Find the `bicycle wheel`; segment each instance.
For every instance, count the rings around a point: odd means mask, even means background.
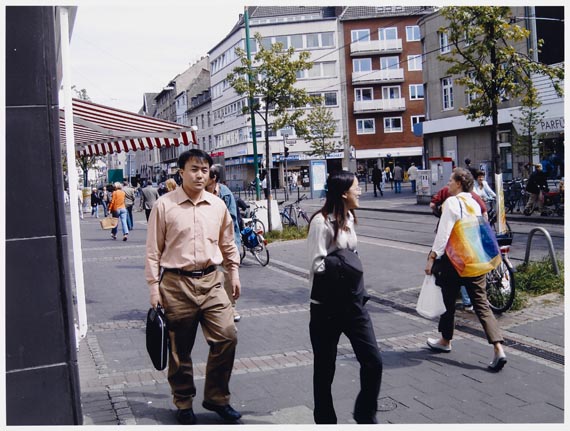
[[[257,239],[259,244],[251,250],[251,251],[255,258],[262,266],[266,266],[269,262],[269,252],[267,248],[261,235],[257,234]]]
[[[242,244],[240,251],[240,264],[242,263],[245,257],[246,253],[246,249],[245,245]]]
[[[513,270],[504,262],[501,262],[498,267],[487,274],[486,279],[487,298],[492,311],[498,314],[507,311],[513,304],[515,296],[515,282]]]
[[[281,221],[283,226],[288,226],[292,224],[292,222],[288,214],[284,211],[280,213],[281,217]]]
[[[252,227],[255,233],[256,232],[257,233],[261,231],[262,234],[265,234],[266,232],[265,226],[263,222],[262,221],[258,219],[254,219],[253,221],[252,219]]]

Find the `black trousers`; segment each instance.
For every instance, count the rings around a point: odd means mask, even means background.
[[[377,190],[379,191],[381,196],[383,196],[383,192],[381,187],[381,183],[378,182],[376,183],[377,182],[373,183],[373,188],[374,196],[377,196]]]
[[[314,400],[314,419],[316,424],[337,424],[337,419],[333,404],[331,388],[335,372],[337,347],[341,333],[345,334],[350,341],[360,366],[360,391],[356,399],[353,416],[357,423],[376,423],[377,400],[380,390],[382,374],[382,359],[377,344],[371,320],[367,311],[362,305],[354,305],[348,310],[341,312],[332,310],[329,306],[322,304],[311,304],[310,313],[310,337],[314,355],[314,371],[313,378]]]

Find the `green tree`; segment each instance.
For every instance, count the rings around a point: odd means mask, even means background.
[[[541,103],[531,98],[521,109],[519,117],[514,119],[513,121],[518,124],[521,133],[517,135],[512,147],[513,154],[520,156],[527,156],[529,165],[532,164],[533,156],[540,153],[540,148],[533,145],[533,144],[537,137],[537,128],[541,121],[543,121],[545,115],[540,109]],[[532,89],[532,94],[536,95],[536,90]],[[531,95],[529,97],[537,97]]]
[[[339,142],[332,141],[336,128],[336,121],[331,110],[321,105],[319,105],[310,110],[305,120],[300,123],[297,128],[297,134],[311,144],[311,156],[320,156],[324,157],[326,162],[327,155],[333,152],[338,151],[339,147]]]
[[[541,74],[549,77],[556,91],[560,96],[563,92],[560,81],[564,79],[564,67],[545,65],[532,60],[533,52],[518,52],[514,45],[530,38],[530,31],[518,25],[509,7],[491,7],[443,7],[440,12],[448,21],[448,26],[438,30],[447,35],[451,50],[450,54],[440,54],[437,58],[452,65],[446,72],[456,77],[455,81],[464,87],[471,100],[470,104],[461,110],[469,120],[479,120],[483,126],[491,118],[491,149],[496,173],[501,174],[500,157],[497,138],[498,124],[498,109],[502,101],[512,98],[521,100],[522,106],[537,102],[533,89],[532,74]],[[538,40],[538,47],[543,46],[543,40]]]
[[[256,100],[253,107],[256,117],[262,120],[265,131],[265,157],[267,168],[272,157],[269,145],[269,130],[277,130],[286,126],[291,126],[297,128],[308,104],[315,101],[314,97],[309,95],[304,89],[296,88],[297,74],[312,68],[313,63],[309,61],[310,53],[306,51],[296,52],[294,48],[284,49],[283,43],[274,43],[268,48],[264,45],[262,36],[257,32],[254,37],[258,45],[258,50],[253,59],[249,61],[246,51],[240,48],[235,49],[241,64],[233,69],[226,79],[238,94]],[[272,231],[270,193],[268,205],[268,230]],[[271,194],[271,179],[269,174],[266,181]],[[243,107],[243,114],[247,114],[251,110],[247,107]]]

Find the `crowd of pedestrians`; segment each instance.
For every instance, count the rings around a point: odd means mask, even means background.
[[[152,307],[162,306],[167,317],[170,344],[167,374],[179,424],[197,424],[193,408],[196,391],[191,353],[199,324],[209,346],[202,405],[233,424],[242,416],[232,406],[229,386],[238,338],[236,324],[241,319],[235,305],[242,291],[239,275],[241,236],[238,202],[224,182],[224,166],[213,164],[212,158],[203,150],[193,149],[181,154],[178,160],[178,182],[173,177],[156,187],[149,183],[137,189],[126,182],[91,189],[91,216],[99,219],[99,207],[103,207],[103,215],[111,214],[119,219],[124,242],[134,227],[133,210],[138,195],[147,220],[145,275],[149,288],[149,301]],[[356,212],[362,192],[357,175],[346,171],[335,171],[327,177],[325,203],[310,219],[307,243],[310,291],[310,319],[308,331],[313,351],[313,417],[316,424],[337,424],[333,388],[338,343],[342,333],[349,339],[360,367],[359,390],[353,408],[353,418],[359,424],[377,424],[378,399],[381,389],[383,362],[366,304],[369,298],[364,288],[362,264],[357,251]],[[507,363],[501,332],[487,301],[485,290],[485,273],[462,277],[448,256],[455,253],[452,232],[457,222],[469,217],[487,217],[488,207],[497,196],[486,181],[484,172],[473,169],[467,158],[465,168],[454,168],[446,186],[434,194],[430,206],[439,220],[424,271],[426,275],[433,275],[441,290],[446,311],[440,316],[437,329],[441,336],[425,340],[433,352],[451,352],[455,322],[456,300],[461,297],[466,310],[473,310],[480,322],[494,353],[487,369],[499,372]],[[388,183],[395,193],[401,193],[405,175],[410,182],[412,194],[417,191],[418,169],[412,162],[406,171],[397,162],[392,169],[372,168],[373,194],[383,196]],[[527,189],[530,194],[529,205],[534,204],[542,185],[541,166],[537,166]],[[111,232],[112,239],[117,239],[118,225]]]

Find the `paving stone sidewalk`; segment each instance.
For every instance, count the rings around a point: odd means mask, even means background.
[[[503,314],[498,320],[506,338],[512,343],[507,349],[509,362],[500,374],[489,373],[486,368],[493,350],[477,331],[481,329],[473,314],[459,311],[452,353],[434,354],[425,345],[426,337],[437,335],[437,324],[405,310],[414,307],[419,287],[411,283],[408,289],[381,296],[384,301],[370,301],[369,309],[384,362],[384,370],[378,417],[381,424],[485,423],[487,427],[508,423],[543,423],[562,424],[564,420],[564,299],[553,295],[540,299],[521,312]],[[86,220],[82,224],[89,325],[87,337],[80,342],[79,364],[84,425],[150,425],[154,427],[176,425],[166,372],[153,369],[144,347],[144,319],[148,305],[147,291],[141,274],[145,235],[144,216],[137,213],[137,227],[130,234],[128,243],[119,244],[103,238],[94,221]],[[308,333],[308,285],[304,268],[293,269],[290,253],[303,253],[303,242],[271,244],[271,264],[264,269],[247,256],[240,271],[243,286],[247,286],[247,293],[237,304],[243,320],[237,324],[239,342],[231,383],[232,405],[243,413],[242,426],[276,424],[312,424],[312,353]],[[342,336],[338,352],[337,369],[333,390],[339,424],[354,424],[351,414],[358,387],[358,365],[348,340]],[[193,354],[197,388],[195,410],[200,425],[224,424],[217,416],[201,407],[207,348],[202,336],[198,334]],[[397,301],[403,308],[389,307],[386,300]],[[121,280],[111,288],[104,280]]]

